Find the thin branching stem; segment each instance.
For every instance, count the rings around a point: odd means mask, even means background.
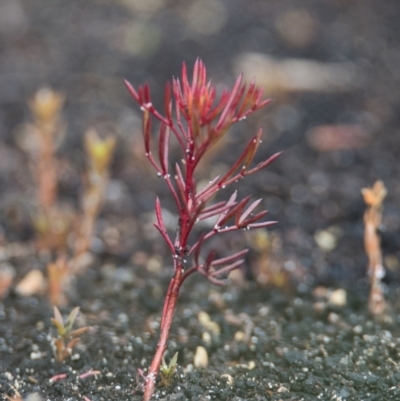
[[[175,202],[179,218],[174,241],[169,235],[163,221],[161,203],[157,198],[156,205],[157,222],[153,224],[158,229],[168,246],[173,257],[174,272],[165,297],[160,326],[160,336],[152,362],[145,378],[144,401],[149,401],[155,389],[156,379],[167,344],[180,289],[184,281],[196,271],[216,285],[223,285],[228,274],[243,264],[247,250],[243,250],[220,258],[217,251],[213,250],[202,260],[201,253],[204,242],[219,234],[265,227],[275,223],[261,220],[266,215],[266,211],[254,212],[262,200],[257,200],[245,208],[250,200],[249,196],[238,201],[236,190],[227,201],[220,201],[213,205],[208,204],[218,191],[239,180],[264,168],[277,158],[279,154],[274,155],[250,169],[250,166],[261,143],[262,129],[253,137],[225,175],[217,177],[196,194],[196,169],[203,158],[217,142],[221,140],[231,126],[267,104],[269,100],[262,100],[262,90],[252,81],[247,89],[242,82],[242,75],[237,78],[232,90],[223,92],[220,99],[216,102],[216,89],[207,78],[205,65],[198,59],[195,64],[191,82],[189,82],[186,65],[183,63],[181,80],[173,78],[172,83],[166,85],[164,97],[164,116],[154,108],[148,85],[140,86],[137,91],[129,82],[125,81],[126,87],[143,112],[143,134],[146,156],[158,174],[163,177]],[[169,172],[169,161],[170,131],[177,141],[182,153],[180,162],[175,163],[174,181]],[[212,230],[201,234],[191,246],[189,242],[197,222],[214,216],[217,222]],[[151,153],[152,117],[161,124],[158,140],[158,163]],[[185,268],[189,256],[194,262],[190,268]]]

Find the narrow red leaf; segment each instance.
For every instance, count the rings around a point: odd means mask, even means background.
[[[168,173],[168,164],[169,142],[169,134],[170,130],[169,129],[166,125],[162,124],[160,129],[159,140],[159,144],[158,148],[159,152],[159,157],[161,169],[164,176]]]
[[[205,270],[203,266],[198,266],[200,267],[196,269],[196,271],[203,275],[205,278],[213,284],[217,286],[222,286],[226,285],[227,281],[228,280],[224,280],[218,279],[209,274],[209,272]],[[186,274],[185,275],[186,277]]]
[[[254,201],[243,213],[239,218],[236,224],[239,228],[242,224],[246,219],[259,204],[261,203],[262,199],[257,199],[259,200]]]
[[[220,177],[219,175],[212,180],[198,193],[197,192],[196,198],[197,202],[200,202],[205,193],[213,187],[219,179]]]
[[[251,151],[254,146],[254,141],[257,141],[257,135],[255,135],[255,136],[251,138],[246,147],[240,156],[236,161],[229,169],[227,173],[219,180],[219,185],[221,186],[225,184],[226,186],[226,182],[235,172],[242,164],[246,158],[247,154]]]
[[[171,85],[168,81],[165,87],[164,98],[164,107],[166,118],[169,122],[169,126],[172,126],[172,111],[171,92]]]
[[[175,250],[174,246],[167,233],[158,223],[153,223],[154,227],[159,231],[163,238],[166,242],[171,251],[172,252],[173,252],[174,254]]]
[[[143,86],[139,86],[138,91],[139,98],[139,102],[141,105],[145,102],[144,97],[144,88]]]
[[[200,62],[199,58],[197,58],[194,65],[193,75],[192,86],[191,88],[193,93],[195,91],[198,83],[198,79],[200,74],[199,70],[200,66]]]
[[[184,213],[189,213],[185,192],[185,182],[184,182],[182,174],[178,164],[176,162],[175,166],[176,172],[175,179],[180,197],[184,208]],[[181,210],[180,213],[182,212]]]
[[[200,72],[201,80],[202,84],[204,85],[206,81],[206,67],[204,63],[199,59],[200,68]]]
[[[247,170],[247,169],[253,160],[259,146],[261,142],[262,132],[262,128],[260,128],[257,133],[252,142],[251,141],[251,146],[249,146],[248,151],[244,160],[244,164],[243,165],[242,170]]]
[[[238,214],[239,215],[240,215],[244,207],[247,203],[250,200],[251,196],[247,196],[235,205],[224,217],[221,221],[218,221],[218,225],[221,226],[222,226],[227,222],[234,216]]]
[[[182,172],[178,163],[175,163],[176,176],[176,180],[178,187],[182,190],[182,194],[184,194],[185,183]]]
[[[146,153],[150,153],[151,152],[150,148],[151,128],[151,121],[149,113],[147,110],[144,110],[143,115],[143,132],[145,149]]]
[[[249,218],[248,218],[240,224],[240,226],[241,228],[249,225],[260,220],[268,214],[268,210],[264,210]]]
[[[215,225],[216,227],[220,227],[222,223],[220,222],[225,220],[226,215],[231,213],[232,208],[236,205],[237,191],[235,191],[226,203],[227,209],[223,212],[222,212],[217,221]]]
[[[158,197],[156,197],[156,203],[155,208],[157,221],[160,227],[165,231],[166,231],[166,229],[163,220],[162,214],[161,203]]]
[[[126,87],[131,96],[135,99],[136,102],[140,103],[139,95],[138,94],[130,82],[125,79],[123,80]]]
[[[205,261],[204,266],[204,271],[208,274],[210,268],[212,263],[215,258],[216,252],[215,250],[212,250],[208,255]]]
[[[210,275],[213,277],[217,277],[223,274],[229,273],[230,272],[241,266],[245,261],[244,259],[239,259],[241,260],[238,260],[229,265],[215,271]]]
[[[172,89],[174,96],[174,98],[177,103],[179,107],[183,107],[183,94],[181,86],[179,80],[175,78],[173,78],[172,81]]]
[[[195,251],[194,258],[194,259],[196,266],[199,266],[199,256],[201,247],[205,238],[205,233],[201,233],[201,234],[197,243],[198,244]]]
[[[187,69],[186,64],[184,61],[182,64],[182,77],[183,93],[187,96],[189,89],[190,91],[190,86],[188,80]]]
[[[159,199],[157,196],[156,201],[155,209],[156,213],[157,223],[154,223],[154,225],[159,231],[163,237],[172,252],[174,252],[174,246],[168,234],[163,220],[162,213],[161,204]]]
[[[227,202],[226,201],[223,201],[216,203],[208,207],[203,209],[201,213],[201,214],[210,212],[222,207],[223,206],[227,204]]]
[[[206,213],[202,213],[200,217],[199,216],[199,220],[204,220],[208,218],[212,217],[230,210],[231,207],[235,205],[235,203],[229,205],[225,202],[222,202],[225,204],[217,209],[210,211]]]
[[[268,222],[256,223],[255,223],[247,225],[246,229],[250,230],[251,229],[255,229],[260,228],[267,227],[271,225],[277,224],[279,222],[275,221],[266,221]]]
[[[228,116],[231,111],[231,106],[236,96],[241,84],[242,78],[242,74],[237,78],[226,105],[219,119],[215,129],[218,131],[224,126],[227,124],[227,120],[226,122]]]
[[[151,100],[150,92],[150,88],[148,84],[145,84],[144,87],[144,92],[143,90],[144,98],[144,102],[147,104],[143,105],[148,108],[152,106],[151,102],[150,98]]]
[[[244,250],[238,252],[232,255],[222,258],[215,260],[212,262],[212,266],[215,267],[227,264],[228,263],[230,263],[246,255],[249,251],[248,249],[244,249]]]
[[[244,172],[244,175],[248,175],[253,174],[263,169],[269,165],[279,157],[283,152],[277,152],[265,161],[259,163],[258,165],[251,169]]]

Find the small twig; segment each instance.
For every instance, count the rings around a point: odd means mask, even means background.
[[[88,377],[93,376],[100,375],[101,373],[102,372],[95,370],[97,371],[90,370],[89,371],[82,374],[77,377],[80,379],[84,379]]]
[[[52,383],[53,383],[57,381],[63,380],[67,378],[67,374],[58,374],[49,379],[49,382]]]
[[[367,208],[364,215],[364,223],[365,225],[364,240],[365,249],[369,259],[368,272],[371,285],[369,301],[368,307],[370,312],[375,316],[381,316],[385,309],[385,301],[381,281],[385,274],[382,259],[380,240],[378,233],[382,218],[383,206],[383,201],[386,196],[387,191],[382,181],[376,181],[372,188],[363,188],[362,192]]]

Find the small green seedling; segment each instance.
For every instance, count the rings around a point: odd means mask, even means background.
[[[61,362],[70,356],[72,352],[72,350],[77,344],[80,340],[79,336],[89,330],[89,327],[84,327],[74,330],[72,330],[75,321],[80,309],[79,307],[74,308],[70,313],[64,324],[63,318],[58,308],[54,306],[54,318],[51,318],[52,324],[56,327],[58,334],[58,338],[53,340],[54,352],[57,361]]]
[[[177,366],[178,352],[176,352],[170,361],[168,365],[167,365],[163,356],[162,361],[162,363],[160,367],[160,375],[161,381],[163,386],[168,387],[171,385]]]

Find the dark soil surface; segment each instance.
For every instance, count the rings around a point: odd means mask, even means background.
[[[32,400],[141,400],[142,383],[138,370],[148,367],[156,345],[163,299],[171,274],[171,259],[153,226],[155,195],[159,196],[173,231],[176,217],[167,189],[146,163],[141,136],[140,112],[122,85],[123,76],[136,85],[149,82],[156,106],[161,102],[164,82],[179,74],[183,59],[190,65],[201,56],[214,83],[231,85],[237,73],[238,60],[250,52],[271,56],[277,62],[296,59],[350,67],[355,81],[343,89],[278,89],[269,82],[261,81],[275,98],[275,103],[235,128],[220,150],[201,169],[206,181],[225,170],[260,124],[267,132],[257,162],[279,150],[286,151],[269,169],[240,183],[238,195],[262,199],[271,219],[280,223],[269,230],[268,250],[258,246],[256,237],[239,234],[217,240],[212,245],[225,252],[251,248],[246,265],[227,287],[215,288],[201,277],[193,277],[183,286],[169,343],[167,361],[179,351],[177,374],[169,387],[159,386],[153,399],[182,400],[400,400],[400,311],[399,307],[400,253],[400,101],[399,80],[400,4],[395,0],[338,0],[316,1],[244,0],[151,1],[129,0],[0,0],[0,269],[12,268],[15,274],[14,284],[0,302],[0,394],[3,400],[19,395]],[[59,201],[77,210],[86,163],[82,143],[83,132],[92,125],[102,134],[114,133],[118,140],[109,187],[93,241],[90,267],[80,276],[73,279],[67,292],[68,304],[60,309],[65,317],[75,305],[81,308],[76,327],[91,325],[70,358],[59,364],[54,359],[51,342],[56,333],[51,324],[52,307],[45,294],[20,296],[14,287],[33,267],[44,272],[51,255],[35,249],[35,232],[30,219],[35,210],[35,184],[26,154],[17,145],[21,124],[32,120],[26,103],[43,84],[65,93],[65,136],[60,147]],[[367,312],[368,284],[366,273],[367,258],[363,248],[363,202],[360,190],[381,178],[388,189],[382,227],[382,249],[387,273],[384,279],[389,309],[376,321]],[[209,361],[207,368],[194,368],[194,358],[199,345],[207,350]],[[341,128],[334,132],[334,143],[318,142],[324,136],[321,127]],[[213,324],[202,324],[198,314],[206,312]],[[272,265],[275,270],[264,284]],[[340,289],[338,300],[331,292]]]
[[[159,388],[153,399],[180,400],[396,400],[400,397],[399,379],[400,375],[399,309],[392,310],[382,324],[375,324],[365,313],[365,298],[351,293],[346,308],[331,306],[310,296],[311,288],[301,284],[292,294],[257,288],[252,284],[241,290],[230,286],[219,292],[205,283],[192,281],[183,292],[172,332],[168,353],[169,357],[179,351],[179,367],[172,386]],[[153,280],[145,287],[129,272],[120,268],[111,280],[109,269],[90,273],[80,280],[78,299],[83,311],[78,323],[92,325],[92,331],[82,336],[82,343],[76,348],[71,359],[61,364],[55,361],[51,350],[50,341],[55,332],[48,326],[52,312],[47,302],[41,299],[11,296],[3,302],[1,333],[1,389],[6,394],[13,395],[16,389],[22,394],[37,392],[45,399],[58,400],[81,400],[84,395],[93,400],[140,400],[141,390],[136,371],[149,365],[157,339],[155,335],[161,303],[162,298],[151,293],[161,291],[167,283]],[[209,368],[193,370],[193,359],[198,345],[205,347],[209,356]],[[199,321],[198,312],[207,312],[212,320],[220,326],[220,335],[208,330]],[[79,375],[91,370],[100,371],[99,375],[80,379]],[[50,378],[63,373],[67,374],[65,379],[51,382]],[[392,304],[398,304],[398,293],[393,293]],[[357,293],[365,294],[366,288],[357,288]]]

